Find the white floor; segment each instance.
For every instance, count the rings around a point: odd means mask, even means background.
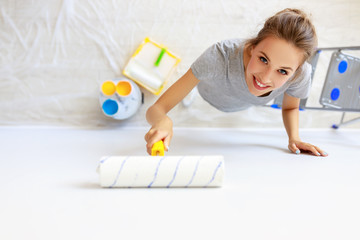
[[[176,129],[169,155],[190,155],[222,154],[225,158],[226,175],[223,188],[210,189],[103,189],[99,187],[96,169],[100,157],[104,155],[145,155],[144,128],[131,129],[81,130],[77,129],[1,127],[0,132],[0,151],[1,155],[0,184],[0,239],[127,239],[302,239],[360,239],[360,137],[360,130],[348,129],[302,130],[302,136],[304,140],[317,144],[330,154],[327,158],[288,153],[286,136],[283,130],[257,129],[248,130],[232,129]]]

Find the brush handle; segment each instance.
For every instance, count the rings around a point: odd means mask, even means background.
[[[164,156],[164,148],[165,150],[164,144],[162,140],[159,141],[153,144],[151,154],[151,156]]]

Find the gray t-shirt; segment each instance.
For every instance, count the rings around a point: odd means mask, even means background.
[[[283,85],[279,88],[274,90],[267,96],[259,97],[255,96],[249,92],[245,78],[243,58],[244,44],[244,40],[240,39],[223,40],[215,44],[210,47],[191,65],[191,69],[195,77],[199,79],[198,90],[202,98],[219,110],[226,112],[233,112],[243,110],[253,105],[264,105],[285,92],[291,96],[299,98],[306,98],[309,93],[311,85],[311,65],[306,62],[298,69],[299,73],[297,79],[290,79]]]

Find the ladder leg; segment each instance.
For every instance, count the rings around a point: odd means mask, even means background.
[[[353,123],[360,120],[360,117],[355,118],[344,122],[345,111],[342,115],[342,117],[340,122],[337,126],[335,123],[332,127],[332,128],[337,129],[341,126],[347,125],[351,123]]]

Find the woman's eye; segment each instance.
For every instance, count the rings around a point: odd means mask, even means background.
[[[267,63],[268,62],[266,58],[262,57],[260,57],[260,61],[265,62],[263,63]]]
[[[288,74],[286,70],[280,69],[279,72],[283,75],[287,75]]]

